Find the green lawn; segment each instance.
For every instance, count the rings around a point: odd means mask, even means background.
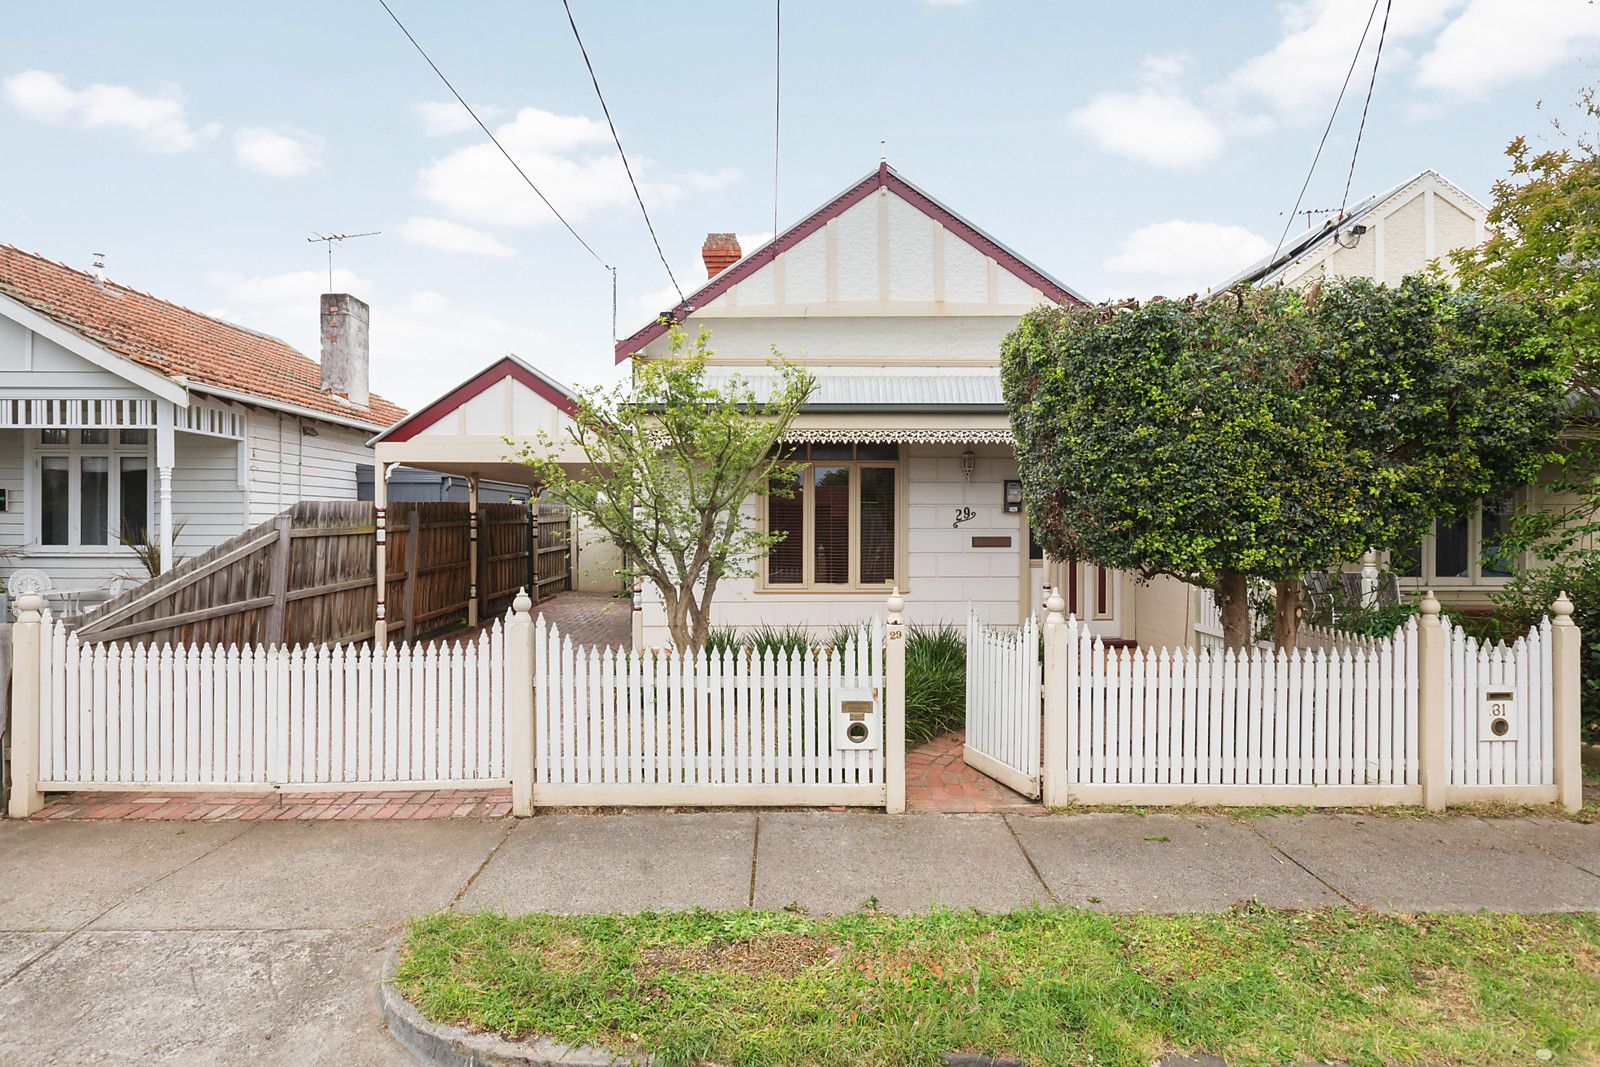
[[[948,911],[913,917],[867,912],[826,920],[788,912],[690,912],[604,918],[443,913],[412,923],[397,985],[428,1017],[518,1036],[537,1032],[564,1041],[659,1053],[675,1063],[709,1059],[726,1064],[934,1064],[947,1049],[1017,1054],[1036,1064],[1146,1064],[1160,1052],[1212,1051],[1235,1063],[1305,1062],[1498,1064],[1591,1062],[1600,1052],[1600,918],[1593,916],[1384,915],[1346,910],[1290,913],[1251,905],[1222,915],[1183,917],[1105,915],[1072,909],[1031,909],[995,916]]]

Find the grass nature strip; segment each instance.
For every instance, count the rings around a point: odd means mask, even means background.
[[[1249,904],[1216,916],[1109,915],[1067,908],[1031,909],[993,916],[955,910],[903,917],[869,911],[822,920],[791,912],[690,912],[591,917],[443,913],[414,921],[395,979],[400,990],[430,1019],[518,1036],[541,1034],[566,1042],[653,1053],[669,1062],[753,1065],[934,1064],[945,1050],[1019,1055],[1033,1064],[1143,1065],[1167,1051],[1215,1052],[1234,1064],[1344,1060],[1353,1064],[1593,1062],[1600,1053],[1600,916],[1388,915],[1342,909],[1293,913]]]

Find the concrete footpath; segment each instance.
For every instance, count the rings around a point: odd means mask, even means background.
[[[803,907],[820,914],[864,906],[911,911],[939,904],[994,910],[1051,902],[1103,909],[1175,912],[1222,909],[1249,898],[1284,907],[1358,906],[1402,910],[1600,911],[1600,826],[1550,820],[1311,815],[1237,820],[1216,816],[1104,814],[1037,816],[739,812],[722,814],[550,815],[519,821],[185,823],[124,821],[0,822],[0,1063],[93,1061],[99,1063],[408,1064],[414,1061],[381,1030],[373,989],[384,949],[406,917],[445,908],[597,912],[668,908]]]

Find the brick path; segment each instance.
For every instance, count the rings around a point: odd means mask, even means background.
[[[967,766],[962,758],[964,731],[954,731],[907,752],[906,791],[908,811],[957,813],[972,812],[1043,812],[1043,807]]]
[[[571,637],[575,645],[625,648],[631,648],[631,600],[600,593],[564,592],[536,606],[533,611],[535,619],[542,614],[548,624],[559,626],[561,633]],[[451,632],[447,640],[462,641],[475,639],[479,631],[475,629],[465,629]]]
[[[510,813],[510,791],[506,788],[421,791],[367,791],[318,793],[228,792],[83,792],[50,796],[44,808],[32,817],[37,820],[106,819],[137,819],[196,821],[336,820],[410,820],[503,817]]]

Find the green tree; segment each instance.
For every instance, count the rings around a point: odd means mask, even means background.
[[[782,459],[779,444],[815,385],[809,373],[775,359],[776,379],[771,391],[763,394],[741,377],[718,382],[707,379],[708,335],[703,331],[691,345],[676,327],[669,333],[670,357],[635,361],[632,380],[614,387],[583,390],[564,440],[543,439],[518,451],[517,458],[531,468],[531,477],[623,548],[627,576],[648,581],[661,593],[672,640],[679,649],[701,649],[710,630],[710,608],[722,579],[753,576],[755,565],[782,537],[762,532],[741,505],[754,494],[786,495],[800,467]],[[567,444],[576,445],[587,461],[582,471],[570,474],[560,463]]]
[[[1030,515],[1047,552],[1129,570],[1144,578],[1167,575],[1219,591],[1228,646],[1248,644],[1248,580],[1254,576],[1280,585],[1275,635],[1281,646],[1294,645],[1299,576],[1357,557],[1368,548],[1413,541],[1431,520],[1531,477],[1555,430],[1562,375],[1542,334],[1536,308],[1452,291],[1442,283],[1414,277],[1395,289],[1356,279],[1302,293],[1284,288],[1233,291],[1208,299],[1070,309],[1044,308],[1028,314],[1002,345],[1002,372]]]

